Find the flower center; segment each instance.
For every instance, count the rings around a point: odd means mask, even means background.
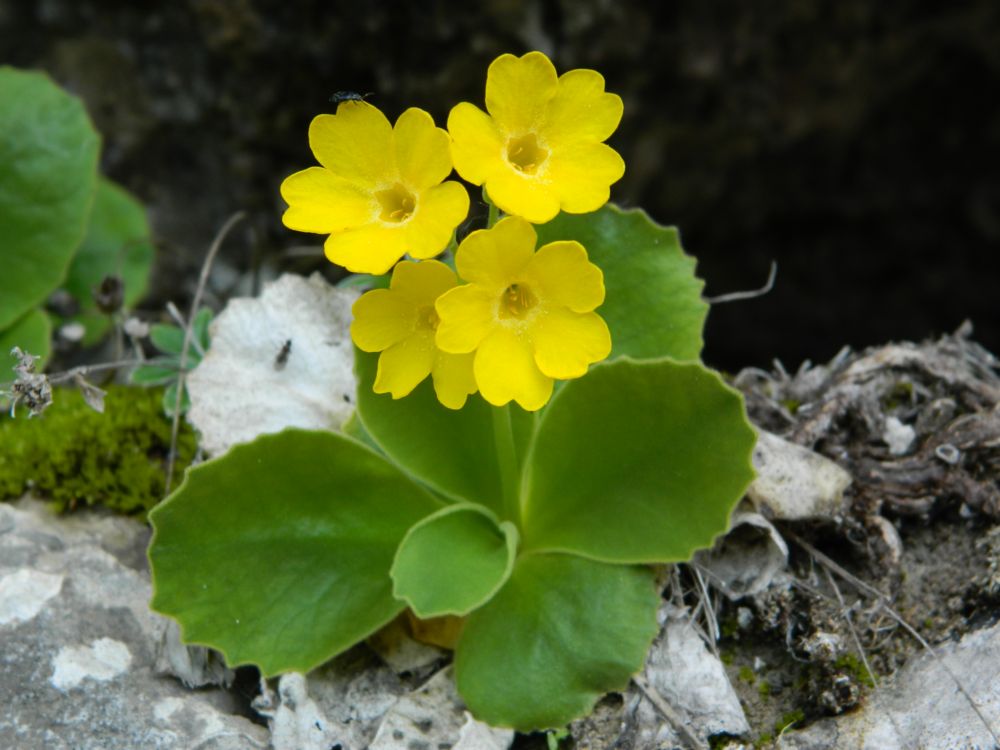
[[[417,328],[421,330],[427,330],[436,331],[440,321],[439,317],[433,305],[428,305],[418,309],[417,316]]]
[[[415,209],[416,199],[403,185],[397,183],[390,188],[374,192],[382,210],[380,216],[382,221],[397,223],[403,222],[410,218]]]
[[[523,319],[538,302],[530,288],[522,284],[513,283],[501,295],[499,310],[499,318],[510,318]]]
[[[510,139],[507,145],[507,160],[520,172],[528,174],[534,174],[540,165],[544,162],[549,152],[540,146],[534,133],[521,136]]]

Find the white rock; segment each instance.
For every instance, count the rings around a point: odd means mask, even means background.
[[[271,739],[274,750],[327,750],[339,743],[340,739],[335,729],[315,701],[308,696],[306,676],[296,673],[289,673],[280,678],[278,690],[280,702],[275,711],[268,716],[272,735]]]
[[[15,572],[0,578],[0,626],[14,623],[25,622],[35,617],[50,599],[59,593],[64,579],[63,575],[53,575],[25,568],[21,568]]]
[[[89,646],[62,647],[53,660],[53,673],[50,681],[55,688],[65,691],[77,687],[86,679],[105,682],[119,676],[127,670],[133,659],[127,645],[112,638],[101,638],[96,640]]]
[[[737,736],[750,730],[738,698],[726,674],[723,664],[707,647],[690,620],[690,612],[666,605],[661,614],[665,622],[648,655],[644,675],[647,682],[674,710],[694,735],[704,738],[723,732]],[[638,737],[641,747],[660,747],[676,741],[673,730],[661,720],[650,702],[644,699],[640,705],[639,725],[660,733],[655,737]]]
[[[260,297],[232,299],[210,326],[211,346],[205,357],[186,379],[191,400],[188,418],[201,434],[201,445],[208,454],[220,454],[235,444],[249,441],[262,434],[277,432],[288,427],[315,429],[338,429],[353,410],[355,383],[353,371],[353,348],[349,333],[352,303],[359,297],[357,290],[334,288],[316,274],[308,279],[288,273],[266,286]]]
[[[732,600],[759,593],[768,588],[787,567],[788,551],[787,544],[775,527],[759,513],[738,511],[733,514],[727,534],[719,538],[711,549],[697,552],[693,560],[708,576],[709,583],[719,589]]]
[[[851,476],[837,464],[821,455],[758,428],[758,438],[753,455],[753,462],[758,474],[746,493],[764,515],[781,520],[833,519],[841,515],[843,508],[843,493],[851,481]]]
[[[465,741],[462,750],[506,750],[513,740],[513,730],[492,728],[470,717],[457,693],[451,668],[440,671],[419,689],[401,697],[385,716],[368,750],[410,750],[415,747],[428,747],[455,746],[460,741]]]
[[[906,454],[909,450],[916,436],[916,432],[913,427],[902,422],[894,416],[888,416],[885,421],[883,436],[884,442],[888,445],[890,454],[898,456]]]

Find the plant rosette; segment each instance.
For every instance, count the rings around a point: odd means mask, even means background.
[[[264,436],[190,470],[180,488],[152,512],[153,608],[179,620],[185,641],[217,648],[231,665],[256,664],[264,675],[311,670],[375,632],[407,608],[421,620],[451,615],[462,622],[454,655],[457,690],[478,720],[524,731],[560,727],[588,712],[603,693],[621,689],[641,667],[658,627],[653,565],[687,560],[726,530],[731,512],[754,476],[750,460],[755,438],[739,394],[698,361],[707,309],[691,258],[682,252],[676,230],[655,225],[643,212],[605,205],[607,185],[621,175],[609,166],[583,196],[555,183],[596,158],[614,162],[601,145],[621,116],[594,71],[572,71],[559,77],[541,54],[503,56],[489,68],[486,114],[463,111],[497,138],[470,135],[461,152],[490,190],[505,196],[507,219],[492,207],[490,224],[459,243],[453,269],[432,259],[398,263],[387,287],[370,290],[355,303],[352,333],[356,345],[357,411],[342,432],[291,430]],[[505,187],[530,165],[524,199],[561,209],[547,224],[531,226],[538,211]],[[515,92],[538,117],[531,119],[510,104]],[[436,131],[428,130],[428,146],[439,160]],[[600,122],[572,129],[593,110]],[[377,199],[366,216],[378,221]]]

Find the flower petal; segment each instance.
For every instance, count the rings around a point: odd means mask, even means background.
[[[519,58],[507,53],[495,59],[488,69],[485,98],[487,110],[495,119],[500,130],[508,134],[522,134],[537,128],[541,121],[546,107],[551,99],[556,95],[558,78],[555,68],[549,59],[543,53],[534,51]]]
[[[462,178],[479,186],[494,172],[504,166],[503,151],[503,140],[493,120],[484,112],[472,104],[463,102],[453,107],[449,115],[447,125],[452,139],[451,152],[455,168]]]
[[[322,114],[314,118],[309,127],[309,141],[311,149],[319,162],[333,173],[364,186],[370,186],[398,180],[398,172],[393,163],[392,128],[385,116],[376,108],[364,102],[348,101],[340,103],[336,115]]]
[[[496,298],[474,285],[468,284],[451,289],[438,298],[435,307],[440,319],[436,334],[436,344],[443,351],[451,353],[467,353],[473,351],[489,333],[496,320]]]
[[[451,354],[439,351],[432,369],[432,373],[434,388],[439,401],[448,408],[457,410],[463,407],[469,395],[474,394],[478,390],[473,373],[474,354]]]
[[[355,273],[367,273],[378,275],[386,273],[407,252],[406,234],[401,228],[378,225],[369,225],[331,234],[324,246],[326,256],[330,261]]]
[[[548,303],[566,307],[575,312],[581,313],[591,311],[603,303],[605,296],[602,269],[589,261],[585,248],[577,241],[557,241],[545,245],[534,255],[524,272],[523,280],[537,289],[538,297]]]
[[[504,168],[493,173],[488,179],[485,186],[490,199],[504,212],[511,215],[521,217],[534,224],[546,223],[558,214],[560,207],[559,195],[554,191],[547,169],[543,174],[531,175],[522,174],[505,163]]]
[[[490,292],[500,292],[516,280],[532,257],[537,240],[537,236],[532,226],[522,218],[512,216],[502,219],[492,228],[473,232],[464,239],[456,252],[456,265],[460,277],[466,281],[480,285]]]
[[[569,213],[586,213],[597,210],[609,200],[610,186],[624,175],[625,167],[624,162],[617,152],[604,143],[580,143],[553,151],[549,164],[548,175],[553,191],[557,194],[563,210]]]
[[[541,372],[550,377],[560,379],[568,379],[580,377],[586,373],[590,364],[603,360],[610,354],[611,348],[610,332],[604,320],[594,312],[579,314],[563,308],[554,308],[535,319],[531,334],[534,351],[534,360]]]
[[[559,77],[557,92],[549,104],[540,131],[546,142],[555,149],[583,141],[592,143],[604,141],[614,132],[620,122],[623,111],[623,103],[619,96],[604,91],[605,80],[597,71],[586,69],[576,69],[568,72]]]
[[[282,182],[280,190],[283,198],[289,205],[282,218],[284,225],[296,231],[324,234],[367,223],[372,216],[373,206],[371,196],[349,182],[322,167],[312,167],[291,175]]]
[[[443,251],[451,240],[456,228],[468,216],[469,206],[469,198],[465,187],[456,181],[449,181],[429,188],[420,195],[416,212],[405,225],[411,256],[420,259],[434,257]]]
[[[445,130],[436,127],[432,118],[427,112],[417,108],[409,108],[398,118],[393,131],[396,161],[400,175],[407,185],[418,192],[442,182],[452,170],[449,135]]]
[[[353,321],[350,328],[352,340],[362,350],[368,352],[382,351],[410,336],[415,329],[417,312],[413,303],[402,295],[386,289],[376,289],[365,293],[355,302],[352,308]]]
[[[507,328],[498,328],[485,339],[476,351],[474,366],[475,379],[483,398],[493,406],[502,406],[514,400],[527,411],[536,411],[547,403],[553,390],[553,380],[542,373],[536,365],[529,344]]]
[[[377,393],[390,393],[395,400],[407,395],[430,374],[436,353],[432,334],[428,331],[415,333],[387,349],[380,355],[373,390]]]
[[[404,260],[395,266],[390,283],[390,290],[415,306],[433,306],[438,297],[458,283],[455,272],[447,265],[438,261],[430,260],[418,263]]]

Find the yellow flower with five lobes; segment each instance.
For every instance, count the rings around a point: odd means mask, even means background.
[[[405,254],[420,259],[435,257],[447,247],[457,226],[466,218],[469,206],[468,192],[456,181],[444,181],[452,169],[448,133],[434,125],[431,115],[414,107],[403,112],[393,127],[378,109],[363,101],[342,101],[335,115],[321,114],[309,126],[309,144],[320,165],[290,175],[281,185],[281,194],[289,206],[283,217],[284,224],[292,230],[330,235],[325,242],[325,254],[330,261],[357,273],[384,274]]]
[[[438,400],[449,409],[461,409],[468,396],[477,391],[472,371],[473,355],[444,353],[435,346],[435,335],[439,320],[435,308],[435,300],[458,283],[455,274],[446,264],[431,260],[422,262],[402,261],[395,267],[388,289],[378,289],[367,292],[356,301],[352,309],[354,319],[351,326],[352,339],[362,351],[380,353],[373,391],[377,393],[390,393],[395,400],[407,395],[430,374]]]
[[[531,52],[519,58],[507,53],[499,57],[488,68],[485,98],[488,114],[470,103],[460,103],[451,110],[448,120],[454,166],[462,178],[477,185],[484,185],[491,201],[505,213],[522,217],[535,224],[550,221],[560,210],[570,213],[591,213],[609,200],[610,186],[624,175],[624,163],[618,153],[603,143],[617,128],[624,108],[619,96],[604,91],[604,78],[594,70],[576,68],[558,77],[552,62],[541,52]]]
[[[445,292],[435,305],[440,320],[435,340],[439,349],[456,355],[474,352],[473,371],[476,385],[486,402],[499,407],[513,400],[526,410],[535,411],[545,405],[552,394],[554,379],[570,379],[584,376],[590,365],[609,356],[612,338],[605,322],[594,310],[604,302],[605,291],[602,270],[588,260],[585,248],[576,241],[551,242],[536,251],[537,237],[533,227],[521,217],[506,217],[490,229],[472,232],[461,244],[455,257],[459,276],[468,283]]]

